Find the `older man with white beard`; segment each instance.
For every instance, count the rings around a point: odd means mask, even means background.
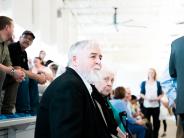
[[[70,48],[68,56],[69,58],[68,65],[65,72],[58,77],[52,82],[43,95],[37,117],[35,132],[35,138],[97,138],[111,138],[109,131],[97,106],[91,96],[92,90],[90,83],[94,83],[91,76],[93,76],[97,73],[92,73],[101,69],[101,62],[102,56],[99,42],[93,41],[84,40],[76,43]]]

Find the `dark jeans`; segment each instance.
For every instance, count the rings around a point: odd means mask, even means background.
[[[4,95],[3,97],[2,90],[3,84],[5,79],[6,73],[2,71],[0,71],[0,113],[1,115],[1,111],[3,99]]]
[[[182,124],[181,120],[182,122],[180,115],[177,115],[178,119],[177,120],[177,127],[176,138],[184,138],[184,133]]]
[[[158,137],[160,126],[159,113],[160,115],[160,107],[156,107],[158,108],[145,108],[145,118],[147,118],[150,122],[151,115],[153,119],[153,138],[158,138]]]
[[[184,114],[179,114],[181,122],[182,128],[183,126],[183,132],[184,130]]]
[[[3,90],[5,90],[4,96],[3,103],[1,111],[2,114],[13,114],[13,109],[15,108],[17,93],[19,83],[12,77],[10,75],[6,75],[6,76],[3,86]]]
[[[140,125],[128,123],[128,128],[131,132],[132,134],[136,134],[136,138],[145,138],[145,134],[146,128]]]
[[[34,116],[37,112],[37,111],[39,104],[39,98],[38,85],[37,81],[33,80],[34,79],[29,79],[27,76],[24,81],[22,81],[19,85],[17,96],[16,107],[16,112],[19,113],[23,113],[34,114]]]

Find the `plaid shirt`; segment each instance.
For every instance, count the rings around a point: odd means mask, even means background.
[[[169,103],[169,106],[172,107],[175,105],[176,95],[176,88],[177,86],[176,79],[170,77],[172,76],[169,75],[169,71],[168,67],[167,67],[163,74],[161,80],[160,78],[162,88],[166,95],[167,95]]]

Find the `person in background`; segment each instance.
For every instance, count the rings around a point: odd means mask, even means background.
[[[182,127],[181,120],[179,115],[176,115],[175,108],[176,110],[176,91],[177,85],[176,78],[172,78],[169,73],[169,65],[168,65],[161,76],[160,81],[161,79],[161,85],[163,89],[163,90],[166,94],[168,99],[168,103],[164,104],[166,105],[171,108],[172,108],[172,110],[175,116],[177,128],[176,137],[179,138],[183,138],[184,136],[184,132]]]
[[[57,71],[58,69],[58,65],[56,63],[52,63],[47,66],[51,69],[51,70],[53,74],[53,78],[57,77],[56,76]]]
[[[169,115],[169,111],[168,104],[167,105],[168,101],[166,95],[164,94],[162,98],[161,99],[160,105],[161,103],[160,108],[160,114],[159,118],[161,122],[162,120],[163,126],[164,130],[163,128],[164,131],[161,135],[161,137],[165,137],[166,136],[167,128],[167,119]]]
[[[132,114],[133,117],[139,119],[143,119],[144,117],[143,113],[141,112],[140,105],[139,105],[137,97],[135,95],[131,95],[131,101],[130,99],[131,104],[131,108]]]
[[[124,87],[120,86],[121,87],[117,87],[114,92],[114,99],[113,99],[110,101],[113,107],[120,113],[125,111],[127,114],[127,121],[126,125],[132,134],[135,134],[137,138],[143,138],[145,137],[145,133],[146,129],[143,125],[144,125],[144,121],[135,119],[134,117],[133,119],[131,112],[129,108],[128,101],[128,100],[131,95],[130,91],[126,91],[126,89]]]
[[[55,61],[49,60],[47,60],[44,65],[47,67]]]
[[[48,87],[44,93],[41,100],[40,105],[39,111],[37,115],[36,125],[35,130],[35,138],[90,138],[112,138],[108,130],[101,114],[91,95],[92,91],[92,87],[91,86],[98,77],[98,73],[101,68],[102,53],[101,52],[100,43],[96,41],[90,40],[84,40],[78,42],[71,46],[69,50],[68,57],[68,67],[66,67],[66,71],[54,80]]]
[[[184,46],[183,48],[184,42],[184,36],[183,36],[179,38],[178,38],[172,42],[171,46],[171,50],[169,62],[169,73],[172,78],[176,79],[177,84],[176,91],[177,93],[175,102],[176,104],[176,113],[179,117],[179,121],[178,119],[180,125],[178,125],[179,128],[181,124],[183,128],[183,133],[184,131],[184,99],[184,84],[184,66],[183,62],[184,60],[184,56],[183,51],[184,53]]]
[[[8,44],[11,40],[13,36],[14,26],[13,20],[10,18],[6,16],[0,16],[0,114],[1,114],[1,110],[3,103],[3,98],[4,96],[2,96],[2,88],[5,80],[6,74],[9,74],[11,76],[11,80],[16,83],[17,83],[23,80],[25,75],[24,72],[19,69],[14,69],[16,68],[12,67],[12,63],[10,57],[8,48]],[[5,97],[8,95],[10,96],[8,97],[13,97],[17,94],[11,91],[12,92],[9,92],[5,93]],[[9,101],[9,107],[7,108],[14,108],[15,101]],[[2,119],[6,118],[4,115],[0,115],[0,119]],[[15,89],[13,88],[18,86],[12,86],[8,89]]]
[[[166,95],[168,100],[167,106],[170,107],[176,107],[175,101],[176,99],[176,90],[177,86],[176,79],[171,77],[169,73],[169,65],[168,65],[162,74],[159,80],[160,80],[162,88]]]
[[[55,77],[56,78],[62,74],[62,73],[66,71],[66,68],[62,65],[58,65],[58,67]]]
[[[56,77],[56,73],[57,73],[59,67],[58,64],[57,64],[53,61],[51,60],[47,60],[47,63],[46,61],[45,66],[50,68],[53,74],[54,78]],[[64,72],[64,71],[63,70],[63,72]],[[62,74],[62,73],[61,72],[61,74]]]
[[[103,66],[99,73],[99,78],[94,84],[97,89],[94,88],[94,91],[92,92],[92,96],[100,109],[104,120],[106,122],[106,126],[107,126],[110,132],[114,137],[117,136],[121,138],[125,138],[126,137],[126,133],[121,130],[116,121],[114,118],[113,112],[111,108],[110,102],[109,101],[109,97],[112,91],[112,86],[114,82],[114,77],[115,77],[113,72],[109,69],[108,68]]]
[[[138,120],[142,120],[144,123],[145,128],[146,126],[146,131],[145,138],[149,138],[152,137],[152,124],[145,118],[143,113],[141,111],[140,105],[136,96],[134,95],[133,94],[130,103],[131,101],[131,109],[132,113],[131,111],[133,117],[137,119]]]
[[[39,94],[41,95],[43,94],[45,90],[48,86],[53,80],[54,76],[53,78],[53,74],[50,68],[43,65],[42,62],[41,58],[39,57],[35,57],[34,60],[34,65],[31,71],[36,74],[44,74],[45,76],[46,82],[43,84],[38,84]]]
[[[163,94],[161,85],[159,81],[158,82],[156,76],[157,78],[156,70],[154,68],[150,68],[148,72],[148,80],[142,82],[141,85],[141,96],[144,100],[144,104],[143,102],[145,113],[145,118],[147,118],[150,123],[150,119],[152,115],[153,118],[153,138],[158,138],[158,137],[160,126],[159,113],[160,115],[160,99],[161,99]]]
[[[43,65],[45,65],[46,61],[44,60],[46,56],[46,52],[43,50],[42,49],[39,53],[39,54],[38,58],[39,56],[41,60]]]
[[[34,34],[31,31],[27,30],[25,31],[24,31],[17,42],[13,43],[8,46],[11,59],[12,63],[13,66],[21,69],[26,75],[26,76],[23,81],[19,83],[18,89],[14,89],[14,91],[17,91],[17,99],[15,95],[15,97],[13,97],[16,101],[16,113],[21,116],[29,116],[30,114],[35,115],[39,103],[38,88],[38,82],[40,83],[44,83],[46,82],[45,75],[43,74],[37,74],[33,73],[29,70],[28,63],[27,53],[25,49],[29,47],[32,43],[35,38]],[[8,96],[3,100],[8,101]],[[9,83],[6,87],[5,85],[5,89],[9,87]],[[4,112],[6,112],[6,108],[4,108]]]

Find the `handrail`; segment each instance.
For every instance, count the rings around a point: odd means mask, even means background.
[[[36,116],[31,116],[29,117],[22,117],[18,118],[8,119],[0,120],[0,129],[5,128],[16,126],[25,125],[26,124],[35,123],[36,121]]]

